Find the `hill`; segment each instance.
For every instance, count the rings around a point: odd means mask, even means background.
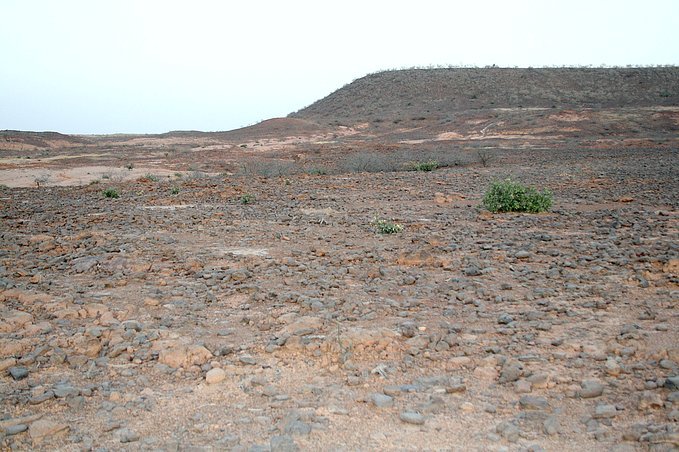
[[[456,112],[487,109],[546,108],[566,109],[671,106],[679,106],[679,68],[675,67],[647,68],[461,68],[396,70],[376,73],[360,78],[309,106],[291,114],[291,118],[302,118],[323,124],[348,125],[367,122],[374,123],[389,122],[393,123],[451,119],[450,115]]]
[[[92,141],[82,136],[68,135],[56,132],[39,132],[8,130],[0,130],[0,149],[7,150],[30,150],[42,148],[70,147],[84,145]]]

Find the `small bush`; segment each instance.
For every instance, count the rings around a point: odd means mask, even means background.
[[[239,200],[241,204],[245,205],[253,203],[255,200],[255,196],[251,194],[244,194],[240,196]]]
[[[172,195],[176,195],[179,194],[180,190],[179,187],[172,187],[170,191]]]
[[[376,217],[372,222],[376,229],[378,233],[383,234],[390,234],[399,233],[403,231],[404,227],[400,224],[396,223],[392,220],[380,219]]]
[[[539,192],[534,188],[525,186],[517,182],[506,180],[493,182],[490,188],[485,194],[482,202],[484,207],[493,212],[522,212],[537,213],[547,211],[551,208],[553,202],[552,197],[552,193],[547,190]]]
[[[401,161],[394,155],[372,152],[359,152],[349,156],[343,161],[341,166],[344,171],[352,173],[361,172],[368,172],[372,173],[383,172],[393,172],[403,170],[406,162]]]
[[[108,188],[103,191],[103,193],[104,197],[109,198],[119,198],[119,194],[117,190],[114,188]]]
[[[320,167],[322,168],[311,168],[307,170],[307,174],[312,175],[327,175],[328,173],[327,169]]]
[[[493,158],[492,154],[484,150],[480,150],[477,152],[477,156],[479,161],[482,165],[483,167],[487,167],[491,162]]]
[[[140,181],[145,182],[143,181],[152,182],[158,182],[159,180],[158,176],[152,175],[154,174],[147,173],[142,177],[138,179]]]
[[[269,178],[274,177],[282,177],[292,175],[298,172],[298,169],[294,163],[285,161],[275,160],[271,160],[267,161],[253,161],[241,164],[239,171],[240,174],[248,176],[253,175]]]
[[[418,162],[414,163],[412,168],[416,171],[429,172],[435,170],[439,167],[439,165],[437,161],[431,160],[432,161]]]

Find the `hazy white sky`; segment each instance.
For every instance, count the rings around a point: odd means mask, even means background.
[[[346,0],[335,2],[315,0],[185,1],[123,0],[1,0],[0,13],[0,129],[51,130],[69,133],[153,133],[174,130],[229,130],[300,109],[357,78],[380,69],[447,64],[517,66],[576,65],[679,64],[679,0],[544,0],[390,1]]]

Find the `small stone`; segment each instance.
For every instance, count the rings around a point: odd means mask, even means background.
[[[472,265],[464,269],[464,274],[467,276],[478,276],[482,274],[481,270],[476,266]]]
[[[4,372],[8,370],[10,368],[16,365],[17,362],[15,358],[8,358],[0,360],[0,372]]]
[[[473,412],[475,408],[473,404],[469,402],[464,402],[459,407],[461,411],[469,413],[469,412]]]
[[[53,388],[53,392],[56,398],[65,398],[70,396],[73,397],[80,395],[80,390],[74,387],[67,384],[58,384]]]
[[[637,406],[638,410],[642,411],[646,411],[663,407],[663,400],[661,396],[656,392],[648,391],[644,391],[639,397]]]
[[[371,401],[374,405],[379,408],[388,408],[394,405],[394,400],[391,396],[379,393],[375,393],[370,396]]]
[[[219,368],[214,368],[207,372],[206,377],[206,384],[216,384],[221,382],[226,379],[226,373],[223,369]]]
[[[123,428],[117,431],[118,436],[121,443],[126,443],[135,442],[139,440],[141,436],[137,432],[127,428]]]
[[[504,365],[500,374],[499,383],[507,383],[516,381],[520,378],[523,373],[522,366],[521,364],[515,361],[512,362],[508,361]]]
[[[299,450],[299,448],[293,439],[290,436],[284,435],[282,436],[275,436],[271,438],[270,443],[270,448],[271,452],[295,452]]]
[[[410,411],[401,412],[399,416],[400,420],[406,423],[416,425],[423,425],[425,421],[424,416],[419,413]]]
[[[532,384],[531,382],[527,380],[522,379],[517,381],[514,384],[514,389],[516,393],[530,393],[532,390]]]
[[[466,391],[466,385],[462,383],[452,383],[448,385],[445,388],[446,393],[450,394],[453,393],[458,393]]]
[[[247,355],[244,355],[239,357],[239,362],[246,365],[256,365],[257,363],[256,359],[252,357]]]
[[[560,432],[561,428],[559,419],[555,416],[550,416],[544,420],[543,425],[543,429],[544,433],[551,436],[556,435]]]
[[[585,380],[581,382],[581,389],[578,393],[581,398],[594,398],[598,397],[602,395],[604,390],[604,385],[598,381],[594,380]]]
[[[511,422],[507,421],[503,422],[496,427],[496,432],[498,433],[509,442],[513,443],[518,441],[521,432],[518,426]]]
[[[312,429],[310,425],[303,422],[299,420],[293,420],[286,424],[283,430],[287,434],[307,435],[310,434]]]
[[[608,357],[605,365],[606,371],[609,375],[614,376],[618,376],[621,372],[621,368],[614,358],[610,357]]]
[[[673,390],[675,390],[679,389],[679,376],[674,376],[666,378],[664,386],[668,389]]]
[[[28,425],[24,424],[18,424],[16,425],[12,425],[7,427],[7,428],[0,430],[0,433],[3,433],[8,436],[12,436],[21,433],[29,429]]]
[[[508,324],[514,321],[514,319],[510,314],[506,313],[503,313],[499,315],[498,319],[498,323],[501,324]]]
[[[519,401],[521,408],[527,410],[543,410],[549,408],[549,404],[546,399],[542,397],[530,396],[523,396]]]
[[[9,372],[13,379],[17,381],[25,378],[28,377],[29,373],[28,369],[24,367],[15,366],[9,368]]]
[[[529,252],[524,250],[519,250],[521,251],[516,252],[514,256],[518,259],[527,259],[530,257],[530,253]]]
[[[56,422],[46,419],[41,419],[32,423],[29,428],[29,434],[34,444],[40,444],[46,439],[61,433],[64,433],[69,430],[69,425]]]
[[[596,419],[603,419],[612,418],[618,415],[615,405],[599,404],[596,408],[593,417]]]

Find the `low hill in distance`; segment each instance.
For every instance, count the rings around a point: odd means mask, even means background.
[[[395,123],[429,120],[445,120],[456,113],[471,110],[496,109],[541,108],[569,109],[668,106],[679,106],[679,68],[675,67],[641,68],[461,68],[396,70],[374,73],[358,79],[317,102],[290,115],[294,118],[301,118],[329,125],[350,125],[363,122],[376,123],[388,122]]]

